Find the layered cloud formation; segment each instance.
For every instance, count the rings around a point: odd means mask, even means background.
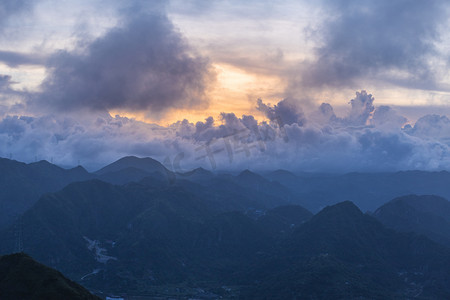
[[[207,59],[196,54],[164,14],[156,12],[147,13],[133,12],[132,16],[126,15],[120,24],[84,47],[79,47],[71,51],[60,51],[49,58],[47,66],[48,74],[41,87],[42,92],[31,96],[30,106],[34,106],[45,110],[66,111],[86,110],[107,112],[112,109],[126,109],[130,111],[146,110],[151,114],[156,115],[172,108],[205,108],[209,104],[206,93],[210,82],[214,80],[214,74]]]
[[[338,117],[330,104],[325,103],[319,106],[316,111],[306,115],[300,107],[290,107],[284,99],[272,107],[259,99],[255,105],[268,116],[268,122],[258,122],[251,114],[238,117],[232,113],[222,113],[220,121],[209,117],[203,122],[191,123],[186,120],[164,127],[117,116],[110,116],[78,118],[58,116],[28,117],[22,116],[5,116],[0,123],[0,155],[27,161],[46,159],[62,165],[75,165],[79,162],[92,170],[125,155],[150,156],[165,162],[168,167],[176,171],[181,171],[200,166],[210,169],[237,169],[249,168],[258,170],[283,168],[295,171],[345,172],[350,171],[389,171],[414,169],[433,170],[450,169],[450,121],[446,116],[428,115],[418,120],[413,126],[405,124],[406,119],[387,106],[375,107],[373,95],[361,91],[351,100],[348,115]]]
[[[440,91],[446,96],[448,76],[447,68],[449,57],[442,45],[443,26],[447,21],[447,4],[441,0],[419,1],[321,0],[321,17],[314,29],[312,52],[300,55],[268,46],[258,39],[263,27],[278,22],[287,11],[275,11],[297,6],[297,1],[287,2],[287,6],[263,2],[242,3],[234,0],[226,3],[212,2],[207,5],[195,1],[186,6],[182,1],[126,2],[110,2],[115,17],[96,35],[83,35],[83,30],[73,32],[76,42],[62,50],[54,47],[47,52],[23,53],[12,48],[0,50],[0,61],[13,75],[0,73],[0,155],[28,162],[43,159],[65,166],[81,163],[91,170],[126,155],[150,156],[165,162],[170,169],[181,171],[200,166],[211,169],[274,169],[283,168],[295,171],[343,172],[350,171],[390,171],[412,169],[435,170],[450,169],[450,121],[446,116],[426,115],[412,123],[390,106],[377,106],[373,96],[361,89],[349,102],[347,113],[337,114],[330,103],[319,104],[315,101],[322,91],[338,92],[349,89],[358,90],[366,86]],[[257,113],[239,116],[232,112],[242,103],[235,99],[223,107],[235,107],[215,118],[209,116],[202,122],[179,121],[167,126],[161,126],[123,117],[110,115],[110,111],[137,113],[157,120],[168,112],[201,110],[208,107],[211,86],[220,91],[220,87],[214,86],[216,78],[213,63],[230,65],[242,71],[228,81],[237,86],[246,85],[238,81],[249,75],[276,76],[278,86],[267,89],[269,97],[283,99],[272,105],[252,94],[253,107],[266,121],[258,120]],[[200,42],[202,31],[190,42],[169,16],[178,15],[178,20],[214,16],[223,9],[222,23],[238,31],[243,18],[258,20],[257,35],[247,41],[245,32],[226,32],[228,28],[220,27],[218,38]],[[33,10],[39,1],[6,1],[0,2],[0,27],[14,23],[16,17]],[[37,66],[46,71],[45,77],[37,90],[17,89],[17,78],[26,78],[23,72]],[[255,10],[250,13],[244,12],[253,5]],[[95,4],[102,8],[106,2],[100,1]],[[248,46],[256,40],[262,44]],[[0,29],[2,37],[6,31]]]

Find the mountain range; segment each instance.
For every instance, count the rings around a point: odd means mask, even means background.
[[[410,298],[425,299],[445,299],[449,297],[450,272],[448,268],[450,263],[449,249],[418,235],[398,233],[386,228],[371,216],[365,215],[352,203],[347,201],[325,208],[310,220],[295,230],[292,235],[280,242],[279,246],[271,253],[264,256],[254,263],[250,273],[245,273],[244,278],[256,279],[259,283],[251,287],[248,292],[250,298],[273,299],[277,298],[288,299],[406,299]]]
[[[415,171],[408,171],[389,173],[359,173],[337,174],[293,173],[285,170],[257,173],[246,170],[237,175],[227,174],[216,174],[200,168],[184,173],[176,173],[169,170],[156,160],[149,158],[140,158],[129,156],[120,159],[92,173],[88,172],[81,166],[71,169],[64,169],[45,161],[27,164],[0,157],[0,218],[0,229],[13,223],[15,219],[33,205],[43,194],[55,192],[73,182],[95,179],[119,185],[140,181],[147,177],[170,183],[177,181],[187,181],[198,184],[203,187],[213,185],[227,187],[221,190],[236,191],[234,198],[244,195],[256,194],[271,207],[283,204],[298,204],[316,213],[326,206],[349,200],[356,204],[362,211],[374,211],[380,206],[397,197],[411,194],[424,195],[436,195],[450,200],[450,174],[446,171],[437,172]],[[221,193],[215,191],[214,194],[220,197]]]
[[[89,173],[80,167],[68,171],[44,162],[28,165],[8,160],[1,162],[9,166],[3,174],[4,178],[19,178],[24,182],[31,178],[31,184],[25,184],[22,193],[36,196],[37,200],[29,196],[17,223],[6,223],[0,230],[0,254],[15,253],[19,235],[25,252],[41,263],[56,269],[75,281],[99,293],[206,299],[214,298],[267,299],[350,299],[445,299],[450,297],[449,201],[440,196],[420,196],[409,194],[383,202],[388,195],[415,190],[427,191],[436,188],[436,194],[446,194],[447,172],[405,172],[381,174],[295,174],[281,170],[266,174],[259,174],[246,170],[238,174],[218,174],[202,169],[181,173],[171,172],[158,162],[149,158],[126,157],[94,173]],[[18,188],[18,183],[9,190],[4,179],[4,187],[13,197],[0,200],[23,199],[13,195]],[[382,204],[364,215],[360,207],[373,207],[377,202]],[[337,201],[345,196],[355,199],[360,191],[357,201]],[[47,174],[37,185],[39,172]],[[52,176],[59,177],[53,185],[44,183],[51,182]],[[377,198],[375,188],[385,187],[389,190],[380,190]]]
[[[338,203],[344,201],[351,201],[357,205],[362,211],[374,211],[380,206],[397,197],[413,194],[422,195],[436,195],[450,200],[450,173],[446,171],[435,172],[419,171],[405,171],[386,173],[363,173],[329,174],[302,173],[296,174],[283,170],[277,170],[277,171],[266,173],[265,177],[272,181],[276,181],[289,188],[293,193],[299,204],[313,212],[317,212],[326,206]]]
[[[239,293],[241,298],[259,299],[266,297],[272,299],[279,295],[287,298],[306,297],[345,299],[350,295],[364,299],[399,298],[418,294],[423,299],[450,296],[450,250],[420,235],[412,233],[398,233],[384,226],[372,216],[363,213],[352,203],[347,201],[325,208],[314,216],[301,206],[289,205],[267,210],[259,216],[242,212],[210,208],[209,199],[191,193],[181,186],[173,185],[155,187],[144,182],[118,186],[96,180],[71,184],[59,192],[45,195],[22,216],[24,250],[39,261],[57,269],[92,290],[117,293],[161,295],[166,286],[183,285],[214,291],[225,285],[235,287],[227,292],[230,297]],[[0,234],[2,238],[9,233],[7,229]],[[12,251],[2,247],[2,253]]]
[[[12,223],[16,217],[32,206],[39,198],[42,194],[50,192],[55,192],[72,182],[90,179],[93,176],[80,166],[69,170],[64,169],[45,161],[27,164],[3,158],[0,158],[0,228]]]

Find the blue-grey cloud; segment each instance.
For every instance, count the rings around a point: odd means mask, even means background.
[[[417,120],[417,121],[413,127],[412,126],[408,127],[406,131],[410,134],[424,139],[432,139],[445,140],[450,142],[450,120],[447,116],[443,116],[434,114],[432,115],[427,115]]]
[[[164,127],[121,117],[84,115],[76,117],[63,114],[35,117],[17,116],[9,114],[0,119],[0,156],[7,156],[11,153],[14,159],[26,161],[46,159],[62,165],[73,166],[80,162],[92,170],[126,155],[149,156],[165,162],[178,161],[173,168],[186,170],[200,166],[214,170],[251,168],[256,170],[285,169],[296,171],[346,172],[351,171],[391,171],[415,169],[430,170],[450,170],[450,122],[447,116],[426,115],[412,125],[405,125],[406,119],[389,106],[375,106],[375,98],[367,92],[359,91],[349,104],[347,115],[337,115],[330,104],[324,103],[311,113],[305,113],[298,108],[296,121],[280,123],[275,121],[259,122],[251,115],[237,116],[233,113],[223,113],[216,121],[211,116],[202,122],[192,123],[186,120]],[[267,105],[261,100],[259,105],[273,110],[286,104]]]
[[[441,0],[417,1],[401,0],[397,1],[383,0],[378,1],[360,0],[324,0],[324,9],[328,14],[322,26],[318,31],[319,40],[315,60],[306,61],[301,64],[301,76],[291,82],[291,88],[298,86],[315,88],[332,87],[339,87],[354,88],[360,86],[364,80],[370,80],[372,84],[378,82],[413,88],[426,89],[442,89],[440,82],[441,77],[440,70],[433,63],[431,58],[445,63],[449,55],[440,53],[437,47],[440,37],[441,26],[447,21],[446,2]]]
[[[302,110],[296,103],[296,102],[289,99],[285,99],[279,102],[275,105],[273,107],[264,103],[261,99],[258,99],[257,104],[257,109],[265,114],[266,117],[271,121],[289,125],[295,123],[302,125],[306,121]]]
[[[0,3],[0,33],[4,29],[4,25],[12,18],[23,13],[30,12],[34,6],[35,0],[2,0]]]
[[[351,107],[351,111],[348,116],[345,120],[349,125],[359,126],[363,125],[367,125],[369,118],[375,109],[373,104],[374,98],[371,94],[369,94],[364,90],[360,92],[356,92],[356,97],[350,101]]]
[[[0,74],[0,99],[5,96],[7,97],[17,93],[17,92],[13,90],[12,86],[18,82],[13,81],[11,76],[9,75]]]
[[[8,66],[11,67],[17,67],[21,65],[45,65],[46,57],[42,55],[36,54],[23,53],[10,51],[1,51],[0,49],[0,62],[2,62]]]
[[[403,116],[398,114],[395,110],[388,106],[379,106],[377,108],[373,114],[372,121],[371,119],[372,124],[373,124],[378,127],[383,127],[388,129],[391,128],[397,128],[402,127],[406,124],[408,120]]]
[[[5,91],[3,90],[9,89],[9,88],[11,84],[11,76],[7,75],[0,75],[0,91]]]
[[[127,10],[123,23],[111,30],[82,49],[59,52],[50,57],[47,65],[48,74],[41,87],[43,92],[32,97],[31,105],[59,111],[68,111],[84,109],[102,111],[113,109],[144,110],[152,114],[160,114],[171,108],[205,108],[208,103],[206,92],[210,83],[215,77],[208,60],[196,53],[164,14],[155,12],[143,13],[134,10],[133,13]]]

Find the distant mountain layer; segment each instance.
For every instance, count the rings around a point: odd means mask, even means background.
[[[246,170],[235,176],[228,174],[216,174],[200,168],[184,173],[173,173],[154,159],[129,156],[120,159],[93,173],[89,173],[81,167],[67,170],[44,161],[26,164],[4,158],[0,160],[0,229],[12,223],[16,217],[32,206],[43,194],[56,191],[73,182],[87,180],[96,178],[106,182],[120,185],[141,181],[149,177],[164,184],[183,183],[189,189],[198,188],[205,189],[204,193],[220,198],[225,190],[227,198],[232,198],[236,204],[243,197],[250,201],[250,195],[257,195],[260,203],[264,202],[267,207],[289,204],[298,204],[316,213],[326,206],[349,200],[353,202],[364,211],[373,211],[393,198],[410,194],[431,194],[450,199],[450,173],[445,171],[439,172],[409,171],[390,173],[362,173],[334,174],[294,173],[283,170],[279,170],[262,175]],[[253,207],[248,201],[242,205],[245,209]]]
[[[68,170],[59,167],[44,161],[28,164],[6,159],[0,159],[0,228],[10,225],[15,219],[29,208],[44,194],[54,192],[73,182],[97,179],[110,183],[120,185],[143,181],[157,186],[178,184],[183,185],[189,190],[197,190],[196,194],[203,194],[207,197],[216,198],[229,209],[235,209],[243,211],[249,208],[255,209],[268,208],[287,203],[291,200],[291,195],[289,190],[277,183],[272,183],[256,174],[250,173],[244,178],[229,175],[217,176],[201,168],[185,174],[175,174],[166,169],[162,164],[150,158],[125,157],[92,174],[80,167]],[[257,181],[252,180],[252,176],[257,178]],[[227,203],[222,199],[227,198]]]
[[[16,216],[21,214],[36,202],[42,194],[50,192],[55,192],[72,182],[86,180],[94,177],[80,166],[69,170],[64,169],[45,161],[28,164],[23,163],[12,160],[0,158],[0,228],[5,226],[13,222]]]
[[[297,175],[283,170],[279,170],[266,174],[265,177],[273,181],[276,181],[289,188],[295,197],[297,203],[314,212],[317,212],[325,206],[348,200],[354,202],[358,207],[364,211],[375,211],[377,208],[396,197],[412,194],[425,195],[437,195],[450,200],[450,173],[446,171],[437,172],[415,171],[407,171],[388,173],[367,173],[327,174],[302,173]]]
[[[413,232],[424,235],[437,242],[441,243],[450,247],[450,202],[441,197],[429,195],[425,196],[410,195],[396,198],[385,204],[375,211],[374,216],[387,227],[403,232]]]
[[[347,299],[353,297],[363,299],[403,299],[417,295],[425,299],[450,297],[450,250],[427,239],[413,234],[403,234],[387,229],[373,217],[363,214],[352,202],[344,202],[324,209],[314,216],[304,208],[292,204],[269,209],[237,211],[222,203],[233,199],[211,197],[211,193],[192,188],[193,183],[165,184],[150,178],[141,182],[118,186],[95,180],[71,184],[59,192],[43,196],[22,218],[24,250],[40,261],[61,271],[89,288],[116,293],[140,294],[183,298],[178,293],[164,294],[168,286],[189,287],[197,291],[208,291],[218,297],[239,297],[243,299],[280,298]],[[7,241],[14,231],[12,227],[0,233],[0,239]],[[0,253],[12,251],[13,243],[0,245]],[[185,297],[197,298],[197,294],[190,294]]]
[[[100,300],[100,298],[93,295],[80,285],[66,278],[59,272],[53,269],[47,267],[35,261],[27,255],[22,253],[7,255],[0,257],[0,299],[5,300],[31,299],[34,300],[58,300],[62,299],[69,300]]]
[[[265,176],[246,170],[237,175],[217,174],[201,169],[181,174],[171,172],[158,162],[149,158],[126,157],[92,174],[81,168],[66,170],[45,162],[25,164],[9,160],[0,160],[0,214],[5,215],[4,228],[0,230],[0,254],[13,253],[21,241],[25,251],[41,262],[60,271],[89,288],[115,293],[144,294],[156,297],[193,298],[224,298],[259,299],[264,298],[349,299],[445,299],[450,298],[450,263],[448,230],[450,213],[448,201],[438,196],[407,196],[388,201],[400,195],[427,192],[450,197],[449,172],[407,172],[368,174],[352,173],[343,175],[311,174],[295,174],[279,170]],[[376,211],[371,215],[364,215],[358,207]],[[11,224],[14,214],[24,212],[15,224]],[[319,212],[314,216],[308,209]]]

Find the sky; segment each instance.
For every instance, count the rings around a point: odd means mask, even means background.
[[[450,170],[450,79],[448,69],[450,58],[449,3],[442,0],[402,0],[236,1],[174,0],[170,1],[2,0],[0,4],[0,156],[27,162],[47,160],[65,167],[81,164],[91,171],[126,155],[149,156],[161,161],[170,169],[181,172],[200,166],[212,170],[263,170],[286,169],[296,172],[369,172],[411,170]]]

